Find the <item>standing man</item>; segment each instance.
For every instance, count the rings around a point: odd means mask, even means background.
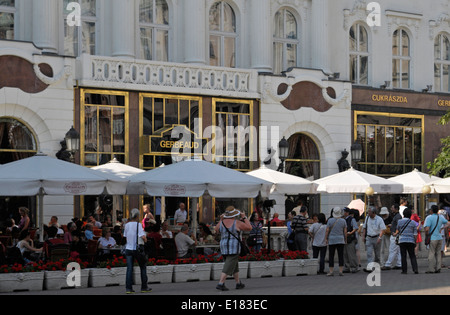
[[[432,214],[426,219],[425,226],[425,231],[427,235],[430,234],[431,236],[431,241],[429,247],[429,253],[428,257],[429,265],[428,271],[425,273],[439,273],[441,268],[442,262],[441,250],[442,246],[443,239],[440,231],[442,228],[446,228],[450,226],[450,223],[442,216],[438,215],[439,209],[437,205],[432,205],[431,208]]]
[[[297,247],[297,250],[302,251],[307,251],[308,240],[307,209],[305,206],[301,206],[300,210],[299,211],[299,215],[295,216],[291,224],[291,228],[295,231],[295,243]]]
[[[185,204],[181,202],[179,205],[179,209],[177,210],[176,211],[174,217],[174,221],[176,225],[182,225],[187,219],[187,212],[185,208]]]
[[[403,212],[408,206],[408,200],[405,198],[401,198],[400,201],[400,208],[399,212],[403,219]]]
[[[391,234],[390,239],[389,254],[388,259],[385,264],[381,269],[382,270],[401,269],[401,254],[399,245],[397,245],[395,241],[398,222],[403,218],[399,212],[399,208],[400,209],[398,204],[393,204],[391,210],[393,215],[393,219],[391,225]],[[392,266],[394,261],[396,262],[396,265],[393,269]]]
[[[344,257],[345,267],[344,272],[349,272],[356,273],[358,270],[358,261],[356,253],[356,249],[357,241],[356,234],[359,228],[358,224],[354,218],[354,214],[353,211],[346,207],[344,210],[344,217],[347,224],[347,243],[344,247]]]
[[[363,235],[367,235],[363,239],[366,244],[366,249],[367,255],[368,265],[373,262],[380,263],[381,245],[381,241],[386,227],[382,218],[376,214],[376,210],[375,207],[371,206],[368,211],[368,215],[364,224],[363,229]],[[373,272],[365,268],[364,269],[365,272]]]

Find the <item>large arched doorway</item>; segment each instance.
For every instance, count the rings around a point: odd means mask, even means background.
[[[0,165],[5,164],[33,156],[37,153],[37,145],[36,138],[28,127],[23,123],[13,118],[7,117],[0,117]],[[24,206],[31,210],[30,216],[33,222],[36,206],[36,197],[20,197],[10,196],[8,197],[0,197],[0,230],[4,229],[7,219],[14,219],[15,223],[18,224],[20,220],[20,216],[18,212],[18,208]]]
[[[288,158],[286,160],[286,173],[308,179],[312,181],[320,178],[320,152],[317,145],[313,139],[307,135],[302,133],[293,134],[288,140],[289,148]],[[320,213],[320,195],[297,195],[295,196],[289,196],[289,204],[296,205],[300,200],[308,207],[310,216],[317,213]],[[286,211],[291,210],[286,207]]]

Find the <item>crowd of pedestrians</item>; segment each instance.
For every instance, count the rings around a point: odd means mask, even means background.
[[[335,275],[335,259],[338,263],[338,275],[342,276],[346,273],[355,273],[361,271],[372,272],[373,263],[378,263],[382,270],[400,270],[405,275],[408,271],[408,256],[413,273],[419,273],[417,261],[417,255],[420,247],[427,246],[429,266],[425,273],[439,273],[443,267],[442,260],[449,241],[449,229],[450,225],[448,212],[437,205],[432,205],[424,221],[419,217],[413,207],[409,206],[406,199],[401,199],[400,204],[394,204],[390,208],[384,207],[378,209],[374,206],[368,207],[366,216],[360,217],[360,211],[353,209],[336,207],[332,209],[330,217],[327,219],[324,214],[315,215],[313,219],[309,219],[307,207],[302,206],[296,211],[289,212],[287,224],[288,229],[287,246],[290,250],[308,251],[308,243],[312,246],[313,258],[319,259],[318,274]],[[367,259],[367,266],[361,267],[360,249],[366,251]],[[325,264],[328,253],[328,272]],[[422,232],[426,237],[422,238]]]

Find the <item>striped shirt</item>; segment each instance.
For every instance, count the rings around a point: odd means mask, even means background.
[[[307,233],[308,231],[307,219],[306,217],[302,215],[297,215],[299,216],[295,216],[292,221],[291,228],[297,233]]]
[[[220,227],[221,238],[220,245],[220,250],[222,255],[238,255],[240,252],[240,244],[237,238],[239,238],[241,234],[237,231],[236,226],[236,220],[235,220],[232,226],[228,229],[224,226],[223,221]],[[231,232],[233,235],[229,234]]]
[[[413,221],[408,218],[402,218],[398,223],[397,230],[402,233],[401,234],[399,239],[399,243],[416,243],[416,241],[415,237],[418,233],[417,228],[417,222]]]

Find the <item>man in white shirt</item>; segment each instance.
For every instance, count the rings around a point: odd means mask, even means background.
[[[183,224],[187,219],[187,212],[185,208],[185,204],[184,203],[180,203],[178,211],[177,209],[174,216],[174,220],[175,224]]]
[[[178,258],[188,258],[192,255],[189,253],[189,249],[194,245],[197,245],[197,241],[192,239],[188,236],[189,228],[185,225],[183,225],[180,232],[175,238],[176,245],[178,250]]]
[[[380,263],[381,251],[381,241],[386,227],[382,218],[376,214],[376,210],[375,207],[371,206],[368,211],[368,215],[363,226],[363,235],[367,235],[363,239],[364,242],[365,240],[366,248],[368,265],[374,262]],[[364,271],[371,273],[373,271],[366,268],[365,267]]]
[[[401,198],[400,201],[400,209],[399,213],[400,213],[403,219],[404,215],[403,217],[403,212],[408,206],[408,200],[405,198]]]

